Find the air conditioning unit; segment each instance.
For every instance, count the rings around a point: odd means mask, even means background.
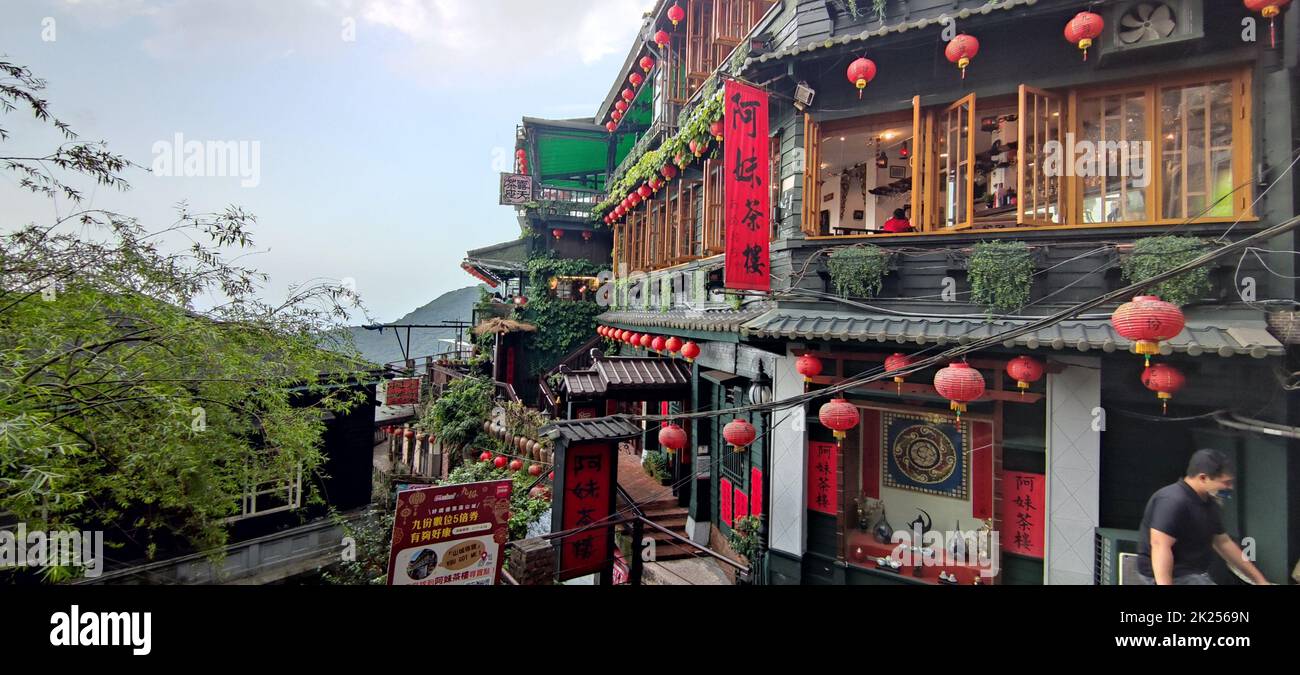
[[[1186,44],[1204,38],[1204,16],[1202,0],[1133,0],[1115,4],[1107,10],[1105,29],[1101,38],[1101,58],[1103,63],[1129,55],[1142,54],[1145,59],[1153,49],[1162,50]]]
[[[1096,528],[1095,536],[1094,585],[1121,585],[1124,580],[1124,563],[1126,558],[1136,557],[1138,545],[1138,531],[1106,528]]]

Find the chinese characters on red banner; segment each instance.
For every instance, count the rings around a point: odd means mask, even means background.
[[[494,585],[503,561],[502,551],[508,540],[509,514],[512,483],[509,479],[485,482],[404,490],[398,494],[388,569],[390,585]]]
[[[724,96],[724,184],[726,233],[724,284],[729,289],[768,291],[770,287],[770,259],[769,242],[771,237],[770,170],[769,144],[768,94],[763,90],[733,81],[726,81]]]
[[[1003,492],[1002,512],[1005,531],[1001,537],[1002,549],[1012,553],[1037,558],[1044,558],[1044,526],[1045,476],[1038,474],[1004,471],[1002,480]]]
[[[561,579],[565,580],[600,572],[608,566],[611,558],[610,543],[612,528],[604,523],[612,513],[614,458],[612,446],[608,443],[588,443],[569,447],[566,451],[563,466],[563,511],[562,526],[564,530],[593,526],[584,531],[565,537],[561,552]]]
[[[728,526],[733,526],[733,507],[732,500],[734,495],[732,482],[725,478],[721,478],[719,482],[719,502],[720,520]]]
[[[387,382],[386,389],[386,396],[384,404],[389,406],[408,405],[414,405],[420,403],[420,392],[421,378],[399,378]]]
[[[808,509],[835,516],[838,510],[837,495],[837,476],[838,468],[837,447],[835,443],[819,442],[809,442],[808,482]]]

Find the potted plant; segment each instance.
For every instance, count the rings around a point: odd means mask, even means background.
[[[761,556],[761,518],[753,515],[739,517],[734,521],[729,538],[729,544],[733,551],[744,558],[752,570],[753,563]],[[748,585],[753,582],[750,572],[741,571],[737,576],[737,584]]]

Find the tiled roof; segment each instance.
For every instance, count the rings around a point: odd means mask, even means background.
[[[777,308],[747,323],[741,332],[748,337],[811,340],[871,341],[910,344],[962,345],[1025,325],[1028,321],[1001,320],[989,322],[974,319],[908,318],[879,314],[865,314]],[[1217,317],[1211,314],[1203,317],[1189,316],[1187,327],[1176,337],[1161,346],[1164,354],[1183,353],[1190,355],[1217,354],[1221,356],[1248,355],[1258,358],[1284,355],[1284,346],[1269,333],[1263,320]],[[1131,342],[1118,335],[1107,319],[1069,320],[1003,342],[1004,346],[1060,350],[1073,349],[1083,352],[1095,349],[1107,352],[1130,350]]]
[[[719,332],[738,332],[743,324],[760,316],[772,307],[765,303],[759,306],[744,307],[738,310],[729,308],[704,310],[671,310],[666,312],[654,311],[612,311],[601,315],[596,319],[603,324],[625,327],[632,329],[637,327]]]
[[[589,370],[573,371],[561,370],[564,381],[560,389],[570,396],[583,397],[598,396],[613,392],[648,392],[663,393],[669,391],[684,391],[689,388],[690,378],[689,372],[683,363],[673,359],[637,357],[605,357],[603,355],[593,361],[593,366]]]
[[[541,434],[553,439],[564,438],[570,442],[590,440],[613,440],[630,438],[638,436],[644,431],[639,427],[621,418],[602,418],[598,419],[566,420],[553,422],[541,429]]]

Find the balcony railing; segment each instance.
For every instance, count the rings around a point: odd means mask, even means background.
[[[577,218],[589,218],[595,205],[602,201],[603,195],[602,191],[570,188],[562,188],[539,186],[535,202],[535,209],[546,216],[567,216]]]

